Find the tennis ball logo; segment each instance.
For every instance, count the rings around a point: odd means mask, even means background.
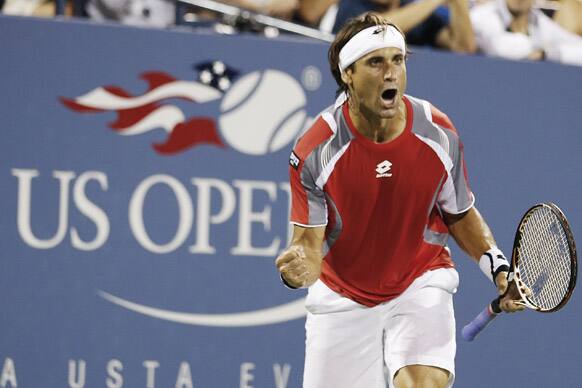
[[[223,99],[220,107],[221,115],[219,119],[220,131],[225,141],[232,147],[240,152],[253,155],[261,155],[280,150],[291,142],[304,127],[307,117],[305,108],[306,98],[302,88],[294,78],[284,72],[269,69],[264,71],[255,71],[244,76],[229,89]]]

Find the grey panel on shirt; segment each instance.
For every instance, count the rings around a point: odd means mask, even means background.
[[[432,230],[428,228],[425,228],[424,235],[423,237],[426,242],[431,244],[443,246],[446,246],[449,234],[447,233],[440,233]]]
[[[302,184],[305,189],[307,197],[309,214],[308,225],[323,225],[327,223],[327,212],[324,192],[316,186],[317,175],[320,170],[320,165],[317,151],[319,147],[318,147],[311,152],[304,162],[300,177]]]
[[[328,203],[328,207],[329,211],[335,215],[335,224],[333,225],[333,229],[327,231],[327,237],[324,243],[323,250],[323,254],[325,257],[333,245],[339,237],[343,228],[343,222],[340,214],[336,206],[330,196],[326,196]]]
[[[322,169],[328,166],[334,156],[338,154],[342,148],[352,140],[354,136],[352,134],[349,129],[341,108],[338,108],[329,112],[332,116],[337,126],[336,131],[330,139],[321,146],[321,165]]]
[[[321,115],[328,114],[332,117],[336,124],[336,131],[332,136],[314,148],[312,152],[306,157],[301,174],[301,181],[307,193],[309,208],[309,225],[321,225],[327,223],[327,212],[325,194],[324,196],[323,187],[319,188],[316,184],[318,178],[322,173],[323,169],[328,165],[333,158],[353,137],[349,130],[341,112],[341,107],[337,108],[331,106],[323,111]]]
[[[464,162],[462,146],[459,137],[454,131],[434,123],[426,115],[422,101],[413,97],[407,96],[412,106],[414,114],[414,120],[413,131],[418,135],[429,139],[440,145],[450,157],[453,164],[452,170],[449,172],[454,184],[457,209],[467,209],[472,203],[472,196],[468,186],[464,173]]]
[[[451,173],[454,184],[456,195],[457,209],[462,210],[469,208],[473,202],[473,197],[469,187],[465,173],[465,163],[463,155],[463,148],[458,136],[451,131],[444,128],[445,132],[454,135],[457,140],[455,160],[453,158],[454,167]]]

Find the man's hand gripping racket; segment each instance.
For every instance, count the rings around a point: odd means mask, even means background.
[[[540,312],[555,312],[562,308],[570,298],[576,285],[577,269],[577,259],[574,239],[568,222],[562,211],[553,203],[543,203],[534,206],[528,210],[522,218],[518,226],[515,237],[510,268],[507,278],[508,286],[505,293],[492,302],[468,324],[462,329],[461,336],[468,341],[472,341],[502,311],[515,311],[519,309],[515,304]],[[505,277],[500,273],[499,278]]]

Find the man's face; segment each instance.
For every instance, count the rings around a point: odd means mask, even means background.
[[[533,4],[533,0],[506,0],[507,7],[511,14],[516,15],[524,14],[525,13],[529,13],[532,8]]]
[[[402,102],[402,97],[406,88],[407,80],[405,55],[399,48],[383,48],[374,51],[356,61],[352,69],[347,69],[342,77],[349,87],[351,97],[359,107],[360,112],[371,118],[388,119],[395,117]]]

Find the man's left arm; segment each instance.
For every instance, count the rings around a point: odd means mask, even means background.
[[[447,49],[454,52],[467,53],[475,53],[477,49],[474,32],[469,14],[469,5],[467,0],[448,0],[448,4],[450,12],[450,18],[449,25],[437,32],[436,43],[439,47]]]
[[[494,237],[489,227],[480,213],[475,207],[471,207],[469,210],[461,214],[454,215],[445,213],[444,218],[450,233],[453,237],[460,248],[470,256],[475,262],[479,263],[484,260],[491,260],[491,267],[493,268],[494,260],[499,260],[498,256],[501,252],[497,247]],[[523,305],[516,303],[521,299],[513,281],[508,292],[506,292],[508,287],[508,270],[502,266],[500,271],[492,275],[500,295],[505,295],[501,300],[500,306],[503,311],[508,312],[520,311],[524,309]]]

